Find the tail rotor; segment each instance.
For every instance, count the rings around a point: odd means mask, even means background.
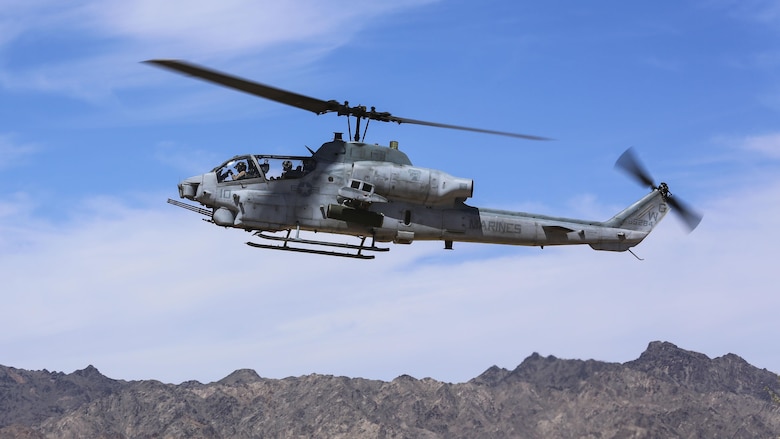
[[[677,197],[673,197],[666,183],[661,183],[657,186],[650,174],[640,161],[633,148],[628,148],[618,159],[615,164],[615,167],[626,173],[640,184],[653,190],[658,190],[662,195],[667,203],[671,206],[673,211],[677,214],[687,227],[692,232],[702,220],[703,216],[683,202]]]

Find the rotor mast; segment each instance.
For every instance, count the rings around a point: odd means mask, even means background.
[[[371,111],[366,111],[366,106],[359,105],[353,108],[349,107],[349,102],[345,100],[344,105],[345,108],[350,108],[355,111],[350,112],[338,113],[338,115],[346,115],[347,117],[348,129],[349,137],[356,142],[364,141],[366,137],[368,126],[372,117],[378,114],[373,106],[371,107]],[[352,135],[350,119],[350,115],[355,117],[356,125],[354,137]],[[362,136],[360,135],[361,121],[364,118],[366,121]],[[389,116],[389,112],[385,114]]]

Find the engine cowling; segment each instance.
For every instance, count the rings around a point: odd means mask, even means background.
[[[384,162],[366,161],[353,163],[352,180],[368,183],[374,187],[374,192],[390,200],[420,203],[427,205],[451,205],[457,200],[463,200],[473,195],[473,180],[469,179],[459,178],[438,170]]]

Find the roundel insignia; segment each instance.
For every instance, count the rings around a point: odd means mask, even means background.
[[[311,195],[313,191],[313,186],[308,182],[301,182],[297,187],[297,193],[300,195],[305,197]]]

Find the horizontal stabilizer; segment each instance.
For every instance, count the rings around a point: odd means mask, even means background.
[[[551,234],[549,233],[556,234],[564,234],[569,233],[575,231],[574,229],[556,225],[552,225],[554,226],[544,226],[542,227],[545,232],[546,233]]]

